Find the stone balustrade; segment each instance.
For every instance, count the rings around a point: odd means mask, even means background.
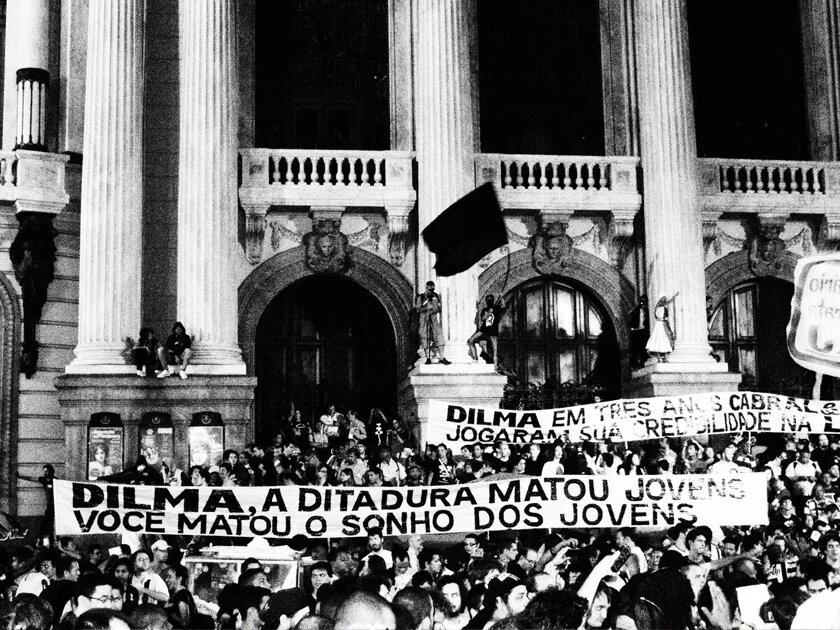
[[[0,151],[0,203],[10,203],[15,205],[16,212],[39,212],[53,214],[59,213],[69,200],[65,185],[65,163],[69,160],[68,156],[37,151],[17,150],[15,151]]]
[[[416,201],[413,173],[414,154],[410,152],[279,149],[242,149],[240,153],[240,177],[239,198],[246,215],[246,256],[252,264],[260,263],[265,229],[265,216],[270,206],[308,207],[314,211],[319,209],[384,208],[392,237],[404,238],[406,220]]]
[[[813,213],[832,212],[836,210],[840,193],[840,162],[827,162],[703,158],[698,160],[699,183],[698,190],[704,210],[724,212],[752,212]]]
[[[475,155],[476,186],[489,181],[495,184],[502,207],[506,209],[550,209],[554,211],[598,210],[634,212],[639,209],[641,202],[638,181],[639,158],[634,157],[612,156],[571,156],[481,153]]]

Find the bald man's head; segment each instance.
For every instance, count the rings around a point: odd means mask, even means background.
[[[337,610],[335,619],[334,630],[356,630],[360,629],[373,630],[396,630],[396,618],[390,605],[384,598],[377,594],[361,591],[357,591],[347,597]]]

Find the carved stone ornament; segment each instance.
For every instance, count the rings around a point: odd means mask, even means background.
[[[561,273],[567,265],[573,253],[573,240],[566,232],[568,224],[564,222],[556,221],[543,226],[529,241],[529,245],[532,251],[532,260],[533,266],[539,273],[547,275]]]
[[[784,228],[784,224],[772,223],[764,223],[759,225],[758,231],[751,240],[749,246],[749,264],[751,272],[757,276],[776,275],[783,265],[782,256],[785,250],[785,244],[780,235]]]
[[[305,248],[307,268],[316,273],[345,271],[349,264],[348,250],[349,246],[348,237],[340,232],[340,220],[328,219],[315,219],[313,223],[313,230],[302,237]]]
[[[52,223],[53,216],[48,214],[32,213],[23,213],[18,215],[20,226],[17,234],[9,249],[9,254],[16,278],[22,290],[24,322],[20,369],[30,379],[37,370],[39,344],[36,338],[36,330],[46,303],[48,287],[54,278],[56,251],[55,239],[56,233]]]

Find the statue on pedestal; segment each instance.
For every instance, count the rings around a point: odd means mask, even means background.
[[[427,365],[435,362],[446,365],[451,364],[444,356],[445,341],[440,320],[441,306],[441,297],[435,290],[435,283],[430,281],[426,283],[426,291],[418,295],[415,308],[419,314],[419,325],[420,347],[418,352],[421,356],[425,355]]]

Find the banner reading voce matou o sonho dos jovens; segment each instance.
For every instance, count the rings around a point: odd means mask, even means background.
[[[729,475],[524,477],[451,486],[382,488],[289,486],[277,487],[204,487],[138,486],[62,480],[54,481],[54,500],[57,535],[127,533],[215,536],[286,537],[301,533],[311,537],[361,537],[372,527],[381,527],[385,535],[459,533],[515,529],[588,527],[667,527],[683,521],[715,525],[758,525],[767,523],[767,505],[764,474],[748,473]]]

